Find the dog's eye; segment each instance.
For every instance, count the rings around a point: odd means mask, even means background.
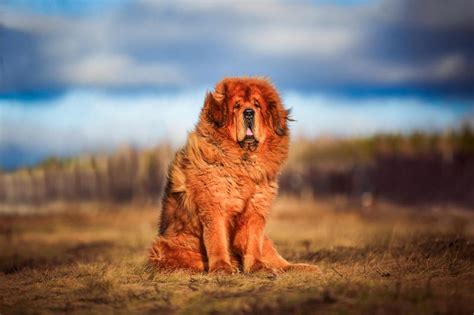
[[[260,105],[258,101],[256,100],[254,100],[254,104],[256,108],[260,108]]]
[[[234,109],[239,109],[240,108],[240,104],[238,101],[236,104],[235,102]]]

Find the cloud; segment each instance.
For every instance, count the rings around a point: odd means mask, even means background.
[[[151,85],[176,85],[184,82],[184,77],[178,68],[170,64],[150,63],[144,65],[130,59],[127,55],[109,54],[104,54],[100,53],[85,57],[73,64],[64,66],[61,70],[61,78],[67,83],[92,86],[121,86],[126,87],[130,86]]]
[[[95,14],[93,5],[84,12],[73,6],[65,13],[55,10],[49,11],[43,6],[29,10],[24,6],[3,6],[0,42],[3,67],[0,71],[0,91],[11,92],[51,89],[100,88],[126,89],[135,88],[187,88],[212,85],[224,76],[252,74],[269,75],[281,88],[306,90],[399,89],[415,88],[436,93],[450,93],[473,96],[470,88],[474,83],[474,45],[472,38],[474,23],[469,16],[474,4],[469,0],[456,0],[447,2],[439,0],[367,1],[352,1],[346,2],[265,0],[256,2],[192,1],[158,1],[120,2],[114,5],[105,5],[94,9],[101,14]],[[78,16],[69,14],[73,10],[82,11]]]
[[[144,93],[128,95],[121,95],[81,90],[71,91],[56,99],[39,101],[33,106],[28,101],[14,100],[0,100],[0,152],[6,152],[13,148],[18,160],[35,162],[50,155],[68,156],[86,152],[105,152],[113,150],[124,144],[130,144],[141,147],[148,147],[161,143],[169,143],[178,146],[184,143],[187,133],[193,129],[200,112],[205,93],[205,88],[165,94]],[[368,135],[379,132],[407,132],[419,129],[428,130],[442,130],[446,128],[456,126],[463,117],[473,111],[468,102],[457,102],[455,110],[444,105],[443,101],[429,99],[408,97],[395,97],[352,99],[324,94],[308,94],[295,91],[289,91],[282,94],[285,105],[293,108],[293,115],[296,121],[291,124],[293,138],[326,135],[343,136]],[[34,159],[23,156],[31,154]]]
[[[297,136],[307,136],[311,137],[324,135],[339,136],[364,136],[384,132],[407,133],[417,130],[432,131],[441,131],[447,128],[456,127],[464,116],[471,111],[469,103],[455,103],[457,110],[452,110],[438,100],[409,97],[376,97],[356,99],[351,99],[343,97],[336,97],[323,94],[312,94],[308,95],[291,92],[285,98],[285,102],[294,106],[294,115],[297,121],[294,127],[294,131]]]
[[[243,40],[249,50],[254,50],[261,54],[271,58],[276,56],[305,57],[313,58],[317,56],[324,58],[336,54],[349,53],[354,44],[357,40],[357,34],[344,29],[333,28],[325,30],[304,30],[297,28],[290,28],[266,27],[258,32],[253,31],[249,34]]]
[[[468,63],[462,55],[457,53],[454,53],[441,58],[433,67],[433,71],[432,73],[433,77],[438,78],[442,80],[455,78],[461,73],[463,73],[463,70],[469,67]]]

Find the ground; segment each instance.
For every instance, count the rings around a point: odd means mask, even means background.
[[[147,266],[147,249],[155,236],[159,211],[158,206],[97,204],[93,203],[50,204],[39,207],[3,207],[22,215],[4,214],[0,218],[0,314],[49,313],[155,313],[163,314],[232,313],[310,314],[315,313],[360,314],[374,313],[383,314],[472,314],[474,310],[474,213],[446,206],[417,208],[396,206],[381,201],[370,208],[360,209],[341,199],[322,200],[281,198],[276,201],[267,230],[268,235],[274,240],[282,254],[291,261],[317,263],[323,271],[323,275],[293,272],[278,275],[264,274],[221,276],[180,272],[165,274],[156,272]]]

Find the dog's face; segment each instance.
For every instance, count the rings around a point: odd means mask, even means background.
[[[208,122],[227,135],[229,139],[239,144],[242,149],[254,151],[261,144],[270,137],[282,137],[287,136],[288,131],[287,127],[288,111],[284,109],[279,96],[275,89],[267,80],[258,78],[227,78],[216,85],[215,91],[207,95],[204,109]]]

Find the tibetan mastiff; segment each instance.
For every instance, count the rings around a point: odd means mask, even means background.
[[[288,154],[289,134],[288,126],[289,112],[284,108],[278,92],[266,78],[239,78],[226,78],[217,84],[214,91],[207,94],[196,128],[189,135],[186,145],[177,152],[169,170],[168,180],[164,194],[159,232],[150,252],[150,262],[160,270],[186,269],[200,272],[207,271],[211,273],[232,273],[242,271],[246,273],[261,271],[280,272],[292,269],[320,271],[315,265],[292,264],[279,255],[272,242],[264,233],[265,224],[278,188],[278,173]]]

